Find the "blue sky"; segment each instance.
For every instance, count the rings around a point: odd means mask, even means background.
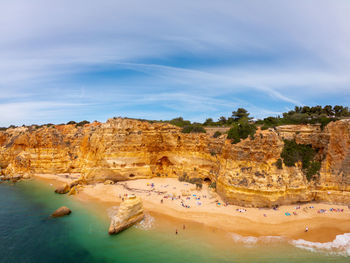
[[[234,109],[241,107],[248,109],[252,116],[259,118],[279,114],[292,108],[296,105],[315,105],[338,104],[350,106],[350,1],[346,0],[294,0],[235,1],[179,0],[174,1],[108,0],[91,1],[1,0],[0,8],[0,126],[66,122],[72,120],[104,121],[113,116],[154,119],[169,119],[180,116],[193,121],[203,121],[209,117],[229,116]]]

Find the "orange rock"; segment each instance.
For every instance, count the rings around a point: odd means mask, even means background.
[[[268,206],[315,200],[350,204],[350,119],[330,123],[322,130],[319,125],[288,125],[266,130],[257,130],[253,140],[248,138],[234,145],[224,136],[212,138],[213,129],[207,134],[183,134],[179,128],[166,123],[154,123],[122,118],[113,118],[104,123],[95,123],[81,127],[74,125],[59,125],[39,128],[23,127],[0,131],[0,162],[2,175],[11,176],[40,173],[57,174],[80,174],[84,179],[84,183],[104,182],[110,180],[115,182],[125,180],[156,177],[177,177],[186,175],[190,178],[200,178],[217,183],[217,191],[227,202],[248,206]],[[300,166],[277,168],[275,162],[279,159],[284,144],[282,139],[295,139],[297,143],[309,144],[318,149],[318,156],[322,161],[320,175],[316,182],[307,182]]]

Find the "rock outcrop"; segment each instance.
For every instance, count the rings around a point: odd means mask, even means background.
[[[140,197],[132,196],[122,202],[118,210],[117,214],[112,217],[111,223],[108,232],[110,234],[116,234],[128,228],[136,223],[140,221],[144,218],[144,215],[142,201]]]
[[[59,186],[55,189],[55,193],[61,194],[65,194],[69,192],[70,190],[70,186],[68,184],[64,184],[64,185]]]
[[[129,119],[113,118],[104,123],[95,122],[81,127],[74,125],[57,125],[36,129],[29,127],[15,128],[0,132],[0,172],[8,178],[42,173],[55,174],[63,174],[76,180],[76,184],[102,183],[144,178],[161,177],[177,177],[185,175],[189,178],[200,178],[216,183],[217,191],[225,201],[239,205],[260,207],[310,201],[311,200],[350,204],[350,120],[343,120],[331,123],[322,129],[319,125],[288,125],[266,130],[258,130],[253,139],[248,138],[234,145],[223,135],[217,138],[212,138],[213,129],[207,134],[183,134],[179,128],[166,123],[154,123]],[[321,169],[316,180],[308,182],[302,170],[301,164],[291,167],[277,167],[276,162],[280,157],[284,144],[284,139],[295,139],[296,143],[308,144],[317,150],[317,157],[321,162]]]
[[[54,217],[61,217],[67,215],[68,215],[72,212],[71,211],[68,207],[63,206],[59,208],[53,213],[52,214],[51,216]]]

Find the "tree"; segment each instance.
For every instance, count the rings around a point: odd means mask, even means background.
[[[308,106],[304,106],[301,111],[301,113],[309,114],[310,112],[310,107]]]
[[[225,125],[227,122],[227,121],[226,117],[222,116],[218,119],[218,121],[221,125]]]
[[[217,138],[223,134],[219,131],[216,131],[213,135],[214,138]]]
[[[244,118],[238,122],[233,124],[232,128],[228,131],[228,135],[227,138],[232,140],[233,145],[234,144],[240,142],[241,139],[245,139],[249,136],[253,137],[255,133],[256,129],[256,128],[255,124],[251,124]]]
[[[294,111],[297,113],[301,113],[302,107],[296,106],[295,107]]]
[[[236,121],[237,121],[243,118],[247,118],[249,120],[253,118],[249,117],[249,115],[250,115],[246,109],[242,108],[238,108],[237,111],[233,111],[232,114],[232,118]]]
[[[333,107],[333,110],[336,117],[345,117],[349,116],[349,108],[347,107],[337,105]]]
[[[212,118],[207,118],[205,122],[202,124],[205,126],[209,126],[214,124],[214,122]]]
[[[331,105],[327,105],[323,108],[323,112],[328,116],[333,116],[334,114],[333,109]]]
[[[319,105],[311,107],[310,111],[311,111],[312,114],[320,115],[322,112],[322,107]]]

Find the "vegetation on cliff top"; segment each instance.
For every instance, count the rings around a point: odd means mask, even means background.
[[[335,106],[327,105],[323,107],[318,105],[313,107],[305,106],[301,107],[297,106],[293,110],[283,113],[282,116],[267,117],[263,119],[253,121],[252,118],[247,110],[243,108],[239,108],[235,111],[233,111],[230,117],[221,116],[216,122],[212,118],[208,118],[202,123],[196,122],[192,123],[188,120],[184,120],[181,116],[170,120],[156,120],[134,119],[141,121],[146,121],[150,123],[168,123],[182,128],[187,127],[184,132],[190,131],[191,132],[204,132],[203,130],[197,127],[229,127],[236,126],[240,120],[247,120],[249,124],[254,124],[259,126],[263,129],[273,128],[277,126],[291,124],[320,124],[323,129],[329,122],[338,120],[344,118],[350,118],[350,111],[348,107],[336,105]],[[76,126],[82,126],[90,122],[86,121],[79,122],[71,121],[66,124],[76,124]],[[48,123],[50,124],[37,125],[33,124],[27,127],[33,126],[40,128],[44,126],[54,126],[54,124]],[[7,128],[16,128],[17,126],[12,125]],[[0,127],[0,130],[6,130],[6,127]],[[196,128],[188,128],[194,126]]]
[[[202,126],[195,124],[191,125],[187,125],[183,127],[182,132],[183,133],[206,133],[206,131]]]
[[[295,106],[295,109],[287,112],[283,113],[283,117],[278,116],[276,117],[268,117],[261,120],[259,120],[255,123],[262,125],[262,129],[265,129],[288,124],[321,124],[321,128],[325,127],[329,122],[338,120],[345,117],[350,117],[350,112],[348,107],[340,106],[337,105],[333,107],[331,105],[327,105],[322,108],[322,106],[317,106],[311,107],[307,106],[301,107]]]
[[[240,120],[234,123],[228,132],[227,138],[232,140],[233,145],[234,144],[240,142],[241,139],[246,139],[249,135],[253,140],[256,129],[256,128],[255,124],[250,123],[245,119],[241,120]]]

